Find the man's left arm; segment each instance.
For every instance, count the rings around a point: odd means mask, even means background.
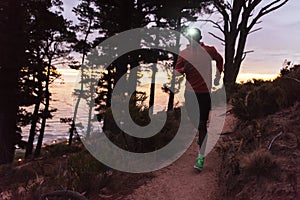
[[[219,85],[220,77],[221,79],[221,74],[223,71],[223,65],[224,63],[223,58],[217,50],[213,47],[209,47],[208,53],[209,53],[212,59],[212,60],[216,61],[216,67],[217,69],[215,77],[214,82],[215,85]]]

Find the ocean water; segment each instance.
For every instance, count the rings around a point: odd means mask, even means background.
[[[50,105],[50,109],[55,108],[58,110],[53,113],[53,118],[46,121],[45,133],[43,142],[47,144],[52,143],[59,139],[64,139],[68,138],[68,131],[70,126],[68,124],[60,122],[60,118],[73,118],[73,100],[74,98],[72,94],[74,87],[74,82],[70,82],[60,83],[56,82],[51,86],[52,98]],[[27,126],[22,129],[22,139],[26,141],[28,140],[30,126]],[[33,106],[27,109],[33,112]],[[37,133],[35,142],[36,144],[37,138],[39,133]]]
[[[48,144],[57,142],[59,140],[64,140],[68,139],[69,135],[68,130],[69,132],[70,125],[66,123],[61,123],[59,118],[73,118],[74,106],[76,98],[73,94],[75,88],[79,88],[80,73],[78,71],[70,69],[59,69],[59,71],[62,75],[61,79],[56,81],[51,85],[50,90],[52,94],[50,104],[50,108],[55,108],[58,110],[53,113],[53,118],[47,120],[44,137],[43,144]],[[158,75],[156,79],[157,83],[155,87],[155,98],[154,113],[167,109],[168,99],[168,94],[162,92],[161,88],[163,84],[169,81],[167,77]],[[150,78],[145,75],[142,81],[141,80],[142,84],[138,86],[138,90],[145,91],[147,96],[149,96],[150,86]],[[22,139],[26,141],[28,140],[30,126],[22,127]],[[183,97],[182,95],[175,95],[175,103],[181,102]],[[33,106],[25,109],[29,111],[33,112]],[[39,131],[36,136],[34,144],[36,144],[39,133]],[[145,103],[148,103],[149,99],[146,99]]]
[[[73,118],[73,102],[75,98],[73,95],[75,84],[78,74],[77,70],[66,69],[58,70],[62,73],[62,77],[51,85],[50,90],[52,94],[51,99],[50,105],[50,109],[56,108],[57,110],[56,112],[52,113],[53,117],[52,119],[48,119],[46,124],[44,138],[43,143],[46,144],[54,143],[58,140],[63,140],[68,138],[69,124],[63,123],[60,122],[60,118]],[[22,127],[22,140],[28,141],[28,139],[30,126]],[[39,131],[36,136],[34,144],[36,144],[39,133]],[[26,110],[33,112],[33,107],[30,107]]]

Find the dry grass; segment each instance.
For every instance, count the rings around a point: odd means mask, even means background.
[[[249,154],[244,156],[244,157],[241,161],[241,166],[244,170],[244,172],[246,176],[267,177],[272,177],[274,176],[274,172],[275,170],[276,172],[279,167],[279,166],[276,160],[272,154],[268,151],[264,149],[258,149],[253,152]]]
[[[284,199],[299,199],[298,193],[300,186],[300,167],[299,169],[300,161],[300,139],[299,132],[300,128],[299,124],[300,116],[300,103],[296,103],[295,105],[289,108],[282,110],[263,119],[258,119],[254,122],[243,122],[237,126],[237,131],[223,139],[222,147],[220,152],[223,156],[223,160],[219,177],[220,181],[220,196],[223,199]],[[272,143],[273,139],[281,132],[283,133]],[[272,145],[269,151],[267,150],[271,143]]]

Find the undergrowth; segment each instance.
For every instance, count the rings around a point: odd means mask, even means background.
[[[273,81],[253,80],[246,83],[236,85],[236,92],[232,96],[233,113],[240,119],[252,121],[250,120],[261,118],[274,113],[284,108],[292,106],[295,102],[300,101],[300,65],[296,65],[288,69],[282,69],[281,74],[278,78]]]

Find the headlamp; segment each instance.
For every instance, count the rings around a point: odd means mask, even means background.
[[[195,36],[200,33],[199,32],[197,29],[193,28],[188,28],[187,30],[187,34],[190,36]]]

